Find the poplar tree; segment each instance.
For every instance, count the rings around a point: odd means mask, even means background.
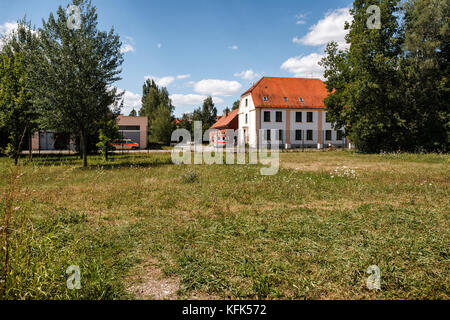
[[[71,12],[60,6],[55,15],[51,13],[47,21],[43,20],[43,27],[39,30],[40,42],[40,58],[36,62],[35,84],[39,89],[39,103],[42,114],[42,125],[48,128],[76,134],[80,137],[83,166],[87,167],[87,140],[90,135],[97,135],[99,124],[111,110],[111,107],[117,109],[121,96],[113,86],[114,82],[120,80],[121,66],[123,62],[123,55],[120,51],[121,47],[120,39],[112,27],[108,32],[98,30],[98,18],[96,8],[88,0],[73,0]],[[76,14],[79,8],[80,15]]]
[[[1,40],[0,77],[0,126],[4,132],[7,132],[7,141],[1,145],[7,145],[8,154],[14,158],[17,165],[19,155],[27,139],[30,151],[30,160],[32,159],[31,146],[31,137],[38,127],[38,113],[36,104],[33,98],[36,94],[36,90],[32,84],[33,60],[37,53],[38,39],[36,32],[32,29],[31,24],[24,19],[18,21],[18,28],[10,34]]]
[[[157,109],[163,104],[171,113],[174,111],[174,107],[169,96],[168,90],[164,87],[160,88],[153,79],[147,79],[143,86],[143,93],[141,101],[142,102],[142,106],[139,112],[140,116],[148,116],[149,126],[151,130],[153,120],[157,117]]]
[[[14,159],[16,165],[18,164],[18,160],[21,150],[21,146],[26,133],[29,128],[30,122],[29,120],[32,109],[29,104],[30,99],[26,76],[27,76],[23,55],[19,52],[15,52],[12,57],[4,53],[0,55],[0,125],[8,130],[9,136],[9,142],[6,149],[6,153]]]
[[[202,107],[194,110],[193,115],[193,121],[201,121],[202,123],[202,127],[203,131],[205,131],[209,129],[213,124],[217,122],[217,110],[214,104],[212,97],[207,97],[204,101]]]

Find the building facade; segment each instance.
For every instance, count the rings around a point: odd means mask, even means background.
[[[118,118],[119,133],[122,139],[129,139],[136,143],[139,143],[140,149],[146,149],[148,144],[148,121],[147,117],[135,117],[119,115]],[[62,138],[58,137],[64,135],[56,132],[45,132],[41,131],[34,134],[32,138],[32,149],[36,151],[39,150],[45,151],[62,150],[75,150],[75,141],[70,137],[63,137]],[[60,141],[65,141],[62,143],[57,143]]]
[[[331,145],[337,147],[347,147],[348,143],[343,130],[333,130],[332,125],[327,119],[327,114],[324,100],[328,95],[325,83],[319,79],[285,78],[263,77],[241,96],[239,114],[240,143],[247,144],[252,148],[258,148],[263,143],[279,143],[281,148],[296,148],[300,147],[317,148],[327,147]]]
[[[227,134],[227,130],[239,130],[239,109],[236,109],[220,117],[218,117],[218,121],[212,126],[209,134],[210,138],[210,142],[214,142],[217,136],[222,135],[222,136]],[[232,145],[237,144],[237,135],[236,137],[236,141],[230,141]]]
[[[118,120],[119,132],[120,136],[124,139],[129,139],[135,143],[139,143],[139,149],[146,149],[148,144],[148,118],[144,116],[142,117],[136,116],[138,117],[119,115]]]

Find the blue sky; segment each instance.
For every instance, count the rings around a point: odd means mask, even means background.
[[[128,114],[132,108],[139,109],[143,83],[146,77],[151,77],[161,85],[167,86],[173,102],[176,117],[201,105],[204,96],[213,95],[219,113],[239,98],[241,94],[262,76],[322,77],[322,69],[317,65],[327,41],[336,40],[344,46],[344,21],[349,20],[348,10],[352,0],[283,0],[277,1],[255,0],[194,0],[190,1],[92,0],[98,11],[100,29],[108,29],[113,26],[122,39],[125,58],[121,81],[115,85],[126,93],[124,114]],[[8,1],[2,0],[0,4],[0,33],[5,33],[14,28],[14,22],[26,15],[38,28],[43,18],[47,19],[50,12],[56,12],[59,5],[66,7],[70,1],[44,0],[22,0]]]

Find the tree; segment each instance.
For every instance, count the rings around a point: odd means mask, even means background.
[[[156,110],[156,114],[153,120],[152,125],[152,135],[153,139],[159,142],[166,144],[170,144],[172,132],[175,130],[175,126],[174,119],[172,116],[171,111],[163,102]]]
[[[370,152],[397,150],[403,146],[408,138],[404,103],[401,99],[401,82],[399,70],[403,35],[398,23],[397,16],[400,9],[400,0],[355,0],[350,11],[353,18],[353,23],[345,25],[349,32],[345,39],[350,45],[349,50],[339,50],[336,43],[331,43],[327,46],[326,55],[321,64],[325,69],[326,84],[330,94],[325,101],[331,120],[337,124],[336,128],[342,125],[346,125],[346,132],[361,151]],[[377,5],[381,12],[381,29],[369,29],[366,24],[369,16],[366,11],[370,5]]]
[[[240,105],[240,100],[238,100],[234,102],[232,107],[232,111],[237,110],[235,109],[239,109]]]
[[[193,121],[201,121],[203,130],[204,131],[208,130],[217,120],[217,110],[214,105],[212,98],[213,97],[209,97],[204,100],[202,107],[195,110],[194,109],[193,116]]]
[[[139,116],[147,116],[149,125],[150,131],[152,130],[152,123],[157,115],[157,110],[160,105],[163,105],[172,113],[174,110],[169,94],[166,88],[159,88],[155,81],[151,79],[147,79],[144,84],[143,87],[142,106],[139,112]]]
[[[449,79],[450,69],[449,59],[450,53],[450,27],[449,23],[450,5],[447,0],[409,0],[405,7],[405,42],[404,49],[406,54],[403,60],[401,69],[405,100],[408,101],[409,116],[407,120],[410,130],[410,149],[414,149],[414,144],[426,151],[449,151],[450,114],[448,106],[450,87]]]
[[[19,156],[21,151],[21,146],[25,135],[30,125],[30,118],[33,111],[32,107],[29,103],[30,99],[27,87],[27,74],[23,54],[19,52],[15,52],[11,58],[6,54],[1,54],[0,59],[0,123],[2,127],[6,128],[9,133],[9,142],[7,146],[7,154],[12,157],[17,165]]]
[[[227,106],[223,111],[223,115],[227,115],[231,112],[229,108]]]
[[[0,105],[0,114],[3,114],[3,130],[9,131],[7,141],[3,143],[10,146],[6,148],[14,158],[16,164],[23,145],[28,144],[30,151],[30,160],[32,159],[31,144],[31,136],[37,129],[38,125],[37,121],[38,115],[37,109],[33,98],[35,91],[31,81],[31,77],[33,69],[33,59],[37,52],[38,38],[30,23],[23,19],[18,22],[18,28],[9,35],[3,39],[1,49],[2,61],[3,81],[0,90],[5,100]]]
[[[134,109],[130,112],[129,116],[132,117],[136,117],[137,115],[137,113],[135,109]]]
[[[96,146],[100,148],[105,161],[108,161],[108,152],[114,150],[111,144],[114,140],[119,139],[119,127],[116,119],[106,119],[101,122],[99,132],[99,141]]]
[[[191,133],[192,135],[193,133],[193,114],[191,113],[185,113],[181,118],[179,123],[178,126],[181,129],[185,129]]]
[[[77,6],[81,11],[79,28],[69,28],[68,22],[69,14],[60,6],[55,17],[52,12],[47,21],[43,21],[43,26],[39,31],[41,41],[39,59],[35,61],[36,69],[34,84],[39,90],[38,98],[40,109],[43,115],[41,123],[43,127],[79,134],[83,166],[87,167],[87,140],[90,135],[98,132],[99,124],[112,109],[117,110],[121,96],[113,86],[114,82],[120,80],[121,66],[123,62],[123,55],[120,51],[121,45],[120,39],[113,29],[107,32],[99,31],[98,26],[96,9],[88,0],[73,0],[73,5]]]

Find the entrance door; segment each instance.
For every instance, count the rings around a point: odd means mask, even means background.
[[[244,140],[245,144],[248,144],[249,142],[248,129],[246,128],[244,128]]]

